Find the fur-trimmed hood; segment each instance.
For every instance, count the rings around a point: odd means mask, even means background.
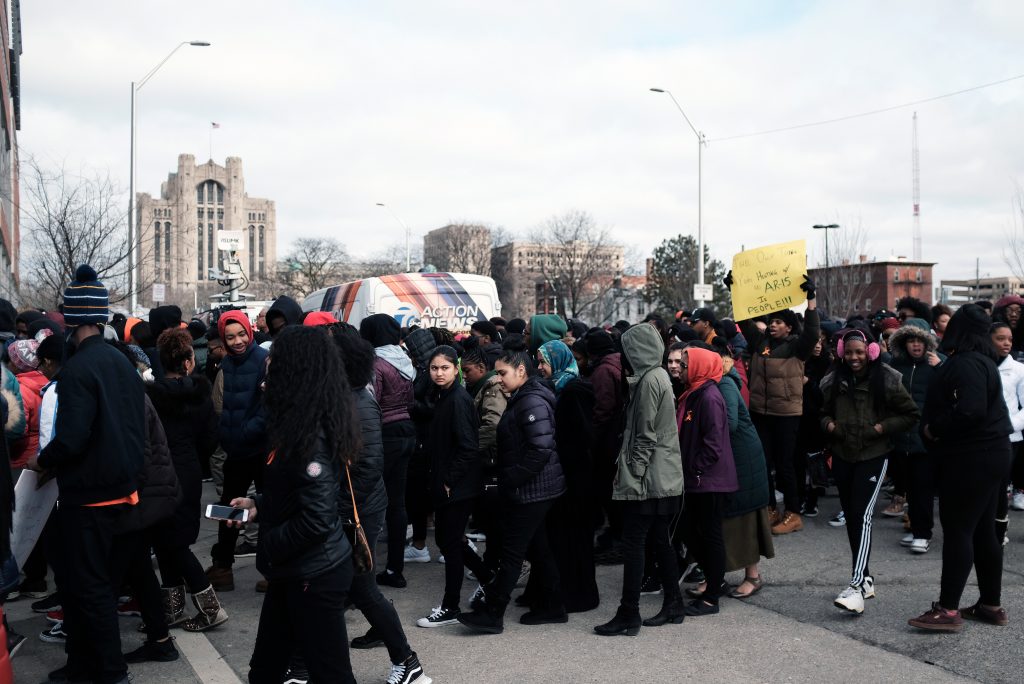
[[[889,350],[895,359],[899,359],[910,358],[906,350],[906,343],[910,340],[919,340],[925,343],[925,352],[935,352],[938,348],[938,341],[935,336],[929,331],[915,325],[905,325],[897,329],[890,339],[889,346]]]

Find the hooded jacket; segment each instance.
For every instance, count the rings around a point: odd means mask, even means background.
[[[42,389],[50,382],[39,370],[31,370],[16,376],[20,387],[20,391],[25,413],[26,428],[24,436],[11,443],[11,468],[18,468],[23,467],[31,457],[37,455],[39,451],[39,441],[41,394]]]
[[[288,296],[282,295],[274,301],[266,316],[269,325],[272,318],[281,317],[285,320],[284,325],[296,325],[302,322],[303,314],[302,308],[295,300]]]
[[[941,362],[945,362],[946,356],[937,352],[938,341],[930,331],[926,323],[920,319],[911,319],[891,335],[888,347],[891,353],[890,367],[902,374],[901,382],[910,394],[919,411],[923,408],[928,387],[937,372],[938,365],[932,366],[928,361],[927,352],[936,352]],[[894,442],[896,450],[907,453],[924,453],[926,450],[915,423],[908,431],[896,435]],[[907,342],[917,340],[924,344],[925,355],[917,359],[912,358],[906,348]],[[910,324],[910,321],[921,321],[922,325]]]
[[[530,322],[529,347],[531,355],[535,355],[540,346],[546,342],[554,340],[559,340],[566,336],[568,328],[565,319],[555,314],[539,314],[531,317]]]
[[[688,388],[679,399],[678,421],[680,446],[687,491],[693,493],[729,493],[738,490],[737,474],[731,444],[729,419],[725,401],[719,388],[723,370],[721,357],[716,353],[705,349],[693,348],[688,351]]]
[[[479,450],[479,422],[473,401],[467,390],[456,380],[449,388],[439,391],[436,384],[432,390],[434,401],[434,415],[423,447],[431,461],[431,493],[435,506],[443,506],[452,503],[476,498],[483,490],[482,461]],[[446,485],[451,492],[445,492]]]
[[[730,441],[737,479],[737,489],[728,495],[723,517],[735,517],[764,508],[764,494],[768,486],[766,463],[762,444],[754,427],[740,391],[741,379],[735,367],[719,381],[719,389],[725,404],[728,420]]]
[[[636,325],[622,335],[623,353],[634,372],[630,379],[629,400],[625,408],[626,422],[617,462],[617,473],[613,486],[613,499],[634,501],[679,496],[683,490],[683,470],[674,410],[674,400],[670,377],[661,364],[665,346],[658,331],[651,325]]]
[[[166,305],[151,309],[149,313],[149,323],[154,345],[162,333],[166,330],[180,327],[182,320],[182,310],[176,305]],[[165,377],[157,347],[153,346],[143,349],[149,358],[154,377],[158,379]]]
[[[516,503],[529,503],[550,500],[562,495],[565,490],[565,480],[556,448],[554,418],[555,398],[553,392],[538,377],[530,377],[509,399],[497,429],[497,445],[499,476],[499,488],[502,494]]]
[[[626,388],[623,379],[622,356],[619,352],[607,353],[592,365],[589,379],[594,391],[595,397],[593,416],[593,433],[592,438],[593,450],[598,467],[612,463],[617,457],[621,443],[624,426],[624,415],[623,411],[626,401]]]
[[[182,500],[182,495],[165,432],[156,410],[148,396],[143,395],[146,439],[143,465],[138,478],[138,488],[139,504],[132,508],[130,517],[125,525],[125,530],[136,530],[147,529],[170,518]]]
[[[802,414],[804,363],[817,343],[820,327],[817,309],[808,309],[805,313],[803,329],[799,335],[793,334],[781,340],[774,339],[766,332],[762,333],[748,320],[739,324],[750,348],[750,366],[748,370],[750,386],[750,413],[772,416],[798,416]]]
[[[1023,439],[1021,431],[1024,430],[1024,364],[1014,360],[1011,356],[1007,356],[1000,362],[998,369],[1001,377],[1004,400],[1007,406],[1009,417],[1013,431],[1010,437],[1010,442],[1019,442]]]

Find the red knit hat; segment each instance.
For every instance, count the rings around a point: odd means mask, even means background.
[[[883,318],[880,323],[881,328],[883,331],[893,329],[897,329],[901,327],[902,323],[898,318],[890,317],[886,318]]]
[[[224,340],[226,324],[231,323],[236,323],[242,325],[248,336],[250,347],[254,342],[252,325],[247,316],[244,312],[237,310],[231,310],[221,315],[218,320],[218,330],[220,338]]]

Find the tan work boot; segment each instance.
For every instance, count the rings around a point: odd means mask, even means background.
[[[776,525],[772,526],[771,531],[773,535],[781,535],[803,530],[802,518],[799,514],[787,511]]]
[[[890,505],[883,510],[883,515],[887,517],[902,517],[906,508],[906,499],[902,496],[894,495],[890,504]]]
[[[782,516],[776,507],[769,507],[768,512],[769,524],[772,528],[782,520]]]

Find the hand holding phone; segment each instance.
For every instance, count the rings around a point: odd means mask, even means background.
[[[212,504],[207,506],[206,513],[206,517],[213,520],[218,520],[240,524],[249,521],[249,509],[242,507],[236,507]]]

